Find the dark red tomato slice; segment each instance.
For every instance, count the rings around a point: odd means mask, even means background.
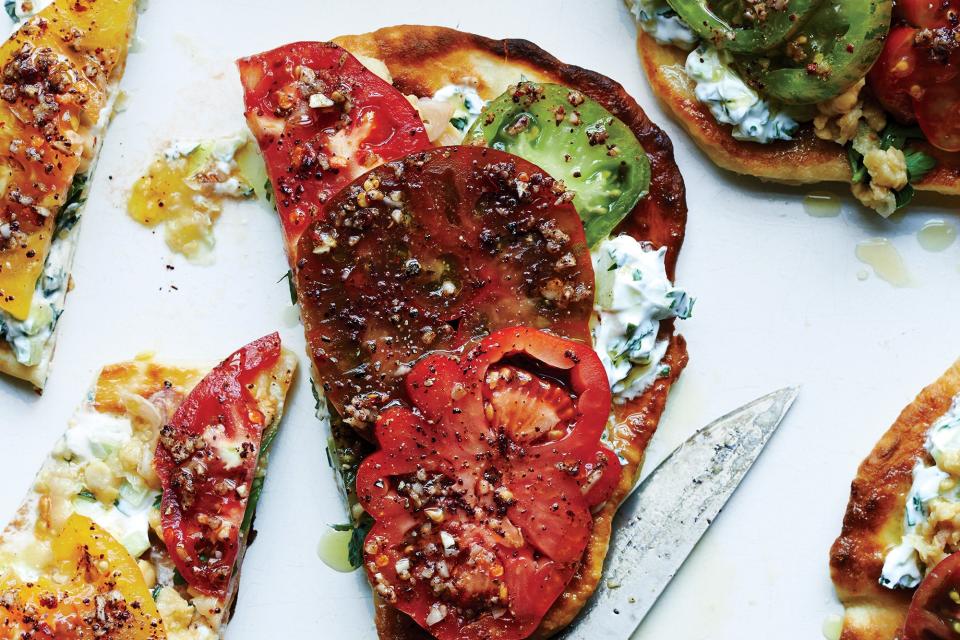
[[[164,540],[176,567],[190,586],[209,595],[225,597],[238,552],[240,531],[259,455],[264,418],[247,387],[260,373],[275,365],[280,355],[280,337],[274,333],[251,343],[234,353],[211,371],[191,392],[176,411],[170,422],[162,427],[153,465],[163,485],[161,515]]]
[[[938,564],[926,575],[913,596],[901,636],[901,640],[959,640],[960,636],[955,627],[960,623],[960,553],[953,553]]]
[[[610,412],[611,394],[600,360],[588,345],[525,327],[498,330],[464,353],[432,353],[415,364],[405,381],[413,407],[393,406],[382,413],[374,431],[381,449],[363,461],[357,474],[357,494],[366,511],[376,520],[364,544],[364,563],[375,591],[440,640],[509,640],[529,637],[573,576],[587,546],[592,528],[591,509],[608,498],[622,470],[616,456],[599,441]],[[534,408],[521,412],[513,400],[520,396],[530,398]],[[550,425],[542,436],[529,432],[530,423]]]
[[[895,15],[911,25],[921,28],[956,27],[960,22],[957,15],[960,10],[960,0],[898,0],[894,7]]]
[[[912,86],[915,82],[913,76],[917,71],[919,60],[913,43],[918,29],[907,26],[894,28],[889,33],[883,51],[868,75],[868,81],[874,94],[884,108],[902,122],[913,122],[915,118],[913,106],[913,99],[910,92]]]
[[[938,148],[948,151],[960,151],[960,79],[952,83],[935,84],[925,88],[921,99],[917,100],[915,106],[917,118],[921,128],[930,143]]]
[[[548,329],[562,336],[588,341],[594,277],[582,224],[562,187],[535,165],[506,153],[482,147],[446,147],[392,161],[360,177],[329,201],[323,216],[304,233],[299,244],[296,281],[310,352],[326,394],[349,424],[358,427],[372,423],[383,403],[402,396],[402,379],[417,358],[427,350],[454,349],[499,327],[521,325]]]
[[[342,187],[360,174],[382,163],[431,146],[422,122],[414,108],[399,91],[364,67],[354,56],[333,43],[300,42],[238,60],[238,65],[244,90],[247,121],[260,146],[273,187],[291,263],[297,258],[292,252],[301,233],[319,214],[325,202]],[[311,96],[317,106],[311,107]]]

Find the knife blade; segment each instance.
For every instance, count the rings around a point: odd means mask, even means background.
[[[562,638],[566,640],[626,639],[631,636],[739,484],[797,397],[798,387],[788,387],[763,396],[723,416],[697,432],[670,454],[640,485],[636,492],[622,504],[614,520],[612,538],[603,577],[594,595]]]

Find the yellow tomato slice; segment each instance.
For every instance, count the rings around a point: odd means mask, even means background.
[[[89,167],[102,128],[109,87],[123,66],[136,15],[133,0],[57,0],[28,21],[0,47],[0,68],[5,78],[0,99],[0,196],[5,204],[0,211],[0,308],[19,320],[28,318],[36,286],[54,236],[57,213],[67,202],[77,172]]]
[[[53,542],[54,565],[49,574],[35,582],[23,583],[12,579],[0,584],[0,638],[39,637],[69,640],[107,639],[112,640],[164,640],[166,636],[159,613],[136,562],[116,540],[91,520],[74,513],[67,521],[63,531]]]

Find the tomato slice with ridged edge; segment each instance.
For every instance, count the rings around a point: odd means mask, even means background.
[[[161,513],[164,541],[177,568],[190,586],[203,593],[222,598],[226,596],[239,549],[241,528],[255,474],[264,426],[264,416],[247,387],[256,377],[276,364],[280,356],[280,337],[274,333],[246,345],[214,368],[188,395],[167,425],[162,426],[153,464],[163,486]]]
[[[299,237],[309,224],[318,217],[326,201],[358,175],[382,163],[431,146],[422,122],[416,110],[399,91],[367,69],[350,53],[333,43],[297,42],[237,61],[245,94],[246,118],[263,154],[284,231],[290,262],[296,262],[294,252]]]
[[[930,570],[914,593],[901,636],[901,640],[960,640],[957,625],[960,620],[960,553],[953,553]]]
[[[594,275],[581,221],[562,185],[533,164],[510,154],[483,147],[446,147],[392,161],[360,177],[329,201],[323,216],[300,239],[296,281],[310,353],[327,397],[349,424],[361,428],[374,422],[380,406],[403,395],[403,378],[414,361],[426,351],[455,348],[504,326],[527,325],[588,342],[593,299]]]
[[[590,346],[524,326],[498,330],[464,352],[431,353],[415,365],[404,381],[412,407],[394,406],[381,413],[374,432],[381,449],[363,461],[357,473],[357,493],[360,503],[376,521],[364,543],[364,563],[376,594],[409,616],[438,640],[511,640],[529,637],[576,572],[592,531],[591,510],[608,499],[622,472],[617,458],[600,440],[609,414],[611,395],[601,362]],[[516,394],[526,395],[533,406],[526,413],[509,408]],[[531,415],[542,428],[542,436],[529,433]],[[529,384],[542,385],[543,393],[524,388]]]

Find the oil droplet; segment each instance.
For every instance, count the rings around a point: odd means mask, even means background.
[[[329,567],[339,572],[350,572],[354,570],[349,561],[349,543],[352,536],[352,530],[341,531],[330,528],[324,532],[319,543],[317,553],[319,558]]]
[[[826,640],[839,640],[841,636],[843,627],[843,616],[836,614],[830,614],[824,621],[822,625],[822,631],[823,635]]]
[[[911,280],[901,256],[889,239],[883,238],[872,238],[858,243],[855,252],[857,259],[871,267],[877,276],[896,287],[905,287],[911,285]]]
[[[956,227],[943,219],[936,218],[927,221],[917,233],[917,239],[922,248],[928,251],[935,252],[943,251],[952,245],[956,239]]]
[[[841,201],[837,196],[829,192],[815,191],[807,195],[804,199],[803,204],[807,214],[813,217],[834,217],[838,216],[841,210]]]
[[[300,310],[298,305],[291,305],[286,307],[282,313],[282,321],[287,328],[292,328],[298,326],[300,323]]]

